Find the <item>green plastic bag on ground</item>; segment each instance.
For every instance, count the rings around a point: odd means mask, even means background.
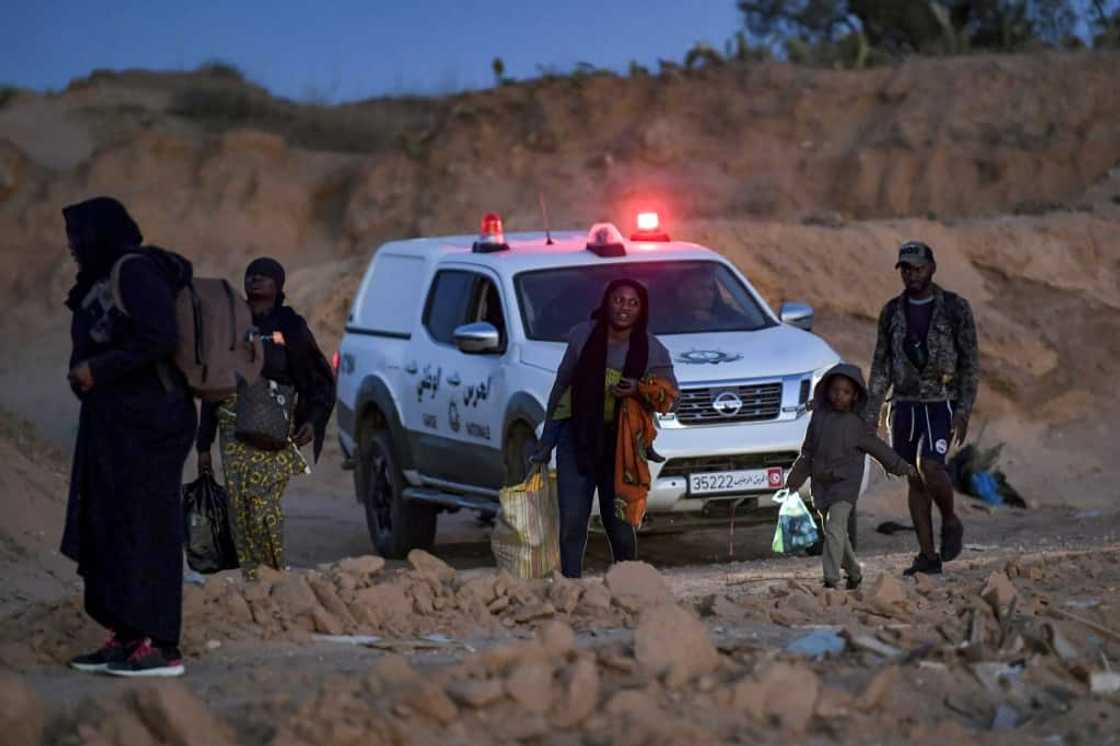
[[[541,464],[522,484],[502,488],[499,495],[501,506],[491,538],[492,551],[499,569],[521,578],[542,578],[551,575],[559,566],[559,520],[555,473],[550,472],[546,464]]]
[[[819,534],[811,513],[806,507],[797,492],[783,489],[772,495],[772,501],[781,505],[772,545],[773,552],[780,554],[803,550],[819,541]]]

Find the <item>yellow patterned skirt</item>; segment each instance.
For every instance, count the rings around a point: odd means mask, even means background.
[[[291,476],[310,473],[310,468],[293,441],[283,450],[262,450],[235,438],[236,395],[221,402],[218,408],[219,431],[225,487],[229,497],[229,512],[233,537],[242,574],[248,579],[255,579],[258,565],[263,564],[276,569],[285,569],[283,496]]]

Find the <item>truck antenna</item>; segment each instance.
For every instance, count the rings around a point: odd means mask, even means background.
[[[554,242],[551,236],[548,213],[544,196],[543,191],[539,191],[539,203],[543,218],[546,236],[546,245],[553,245]]]

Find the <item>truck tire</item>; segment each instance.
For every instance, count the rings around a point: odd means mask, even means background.
[[[436,507],[404,500],[404,479],[395,457],[389,432],[381,429],[367,429],[361,436],[359,468],[363,470],[364,493],[361,498],[372,543],[382,557],[402,559],[414,548],[429,549],[434,543],[437,518]]]
[[[532,465],[529,458],[537,450],[538,442],[533,430],[526,423],[518,422],[511,427],[504,451],[505,469],[505,485],[517,485],[524,481],[532,471]]]

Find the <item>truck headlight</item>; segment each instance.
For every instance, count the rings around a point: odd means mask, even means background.
[[[810,381],[810,385],[808,397],[807,408],[810,406],[815,394],[817,386],[823,378],[824,375],[834,366],[830,364],[817,369],[813,371]]]

